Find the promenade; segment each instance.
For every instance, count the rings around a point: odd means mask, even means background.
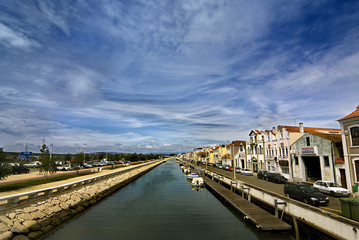
[[[128,168],[133,167],[133,165],[128,165],[130,166],[126,166],[113,169],[109,168],[102,168],[101,172],[96,171],[99,168],[93,168],[94,170],[93,174],[88,174],[68,179],[45,184],[38,185],[30,187],[23,188],[16,190],[8,191],[4,192],[0,192],[0,197],[3,197],[23,193],[57,186],[65,184],[71,183],[82,180],[92,177],[104,175],[110,173],[124,170]],[[44,179],[44,175],[39,173],[38,171],[31,171],[30,173],[26,174],[11,175],[5,179],[0,180],[0,185],[13,184],[11,183],[22,182],[37,179]],[[76,174],[76,170],[72,171],[59,171],[53,174],[49,175],[49,178],[57,176],[66,175],[71,175]],[[81,169],[82,173],[87,172],[91,172],[91,169]]]

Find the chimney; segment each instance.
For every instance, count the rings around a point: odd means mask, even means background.
[[[299,129],[301,133],[304,133],[304,130],[303,123],[299,123]]]
[[[278,128],[274,127],[273,126],[272,131],[274,134],[277,134],[277,129]]]

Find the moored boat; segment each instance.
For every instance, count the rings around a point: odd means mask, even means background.
[[[196,177],[199,177],[199,174],[194,172],[190,173],[187,177],[187,179],[191,180]]]
[[[204,181],[202,177],[195,177],[193,178],[191,183],[192,187],[204,187]]]

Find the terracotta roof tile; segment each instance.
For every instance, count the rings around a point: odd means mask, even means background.
[[[356,108],[356,110],[348,115],[344,117],[343,117],[340,119],[338,120],[343,120],[348,118],[355,117],[359,116],[359,104]]]
[[[304,127],[304,132],[313,133],[320,133],[322,131],[336,132],[340,133],[340,129],[324,128],[308,127]],[[289,132],[300,132],[300,128],[296,126],[282,126]]]

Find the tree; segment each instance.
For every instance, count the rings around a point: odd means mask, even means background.
[[[1,149],[0,147],[0,179],[4,179],[5,178],[9,175],[10,175],[10,168],[8,164],[6,163],[5,162],[5,154],[2,147]]]
[[[49,173],[53,174],[52,173],[56,172],[56,164],[49,151],[49,148],[45,145],[47,144],[43,144],[41,149],[40,150],[41,154],[39,159],[41,163],[40,169],[40,173],[44,172],[44,176],[46,180]]]
[[[85,153],[81,152],[79,153],[78,153],[74,156],[73,161],[73,165],[77,171],[77,176],[79,173],[79,171],[78,171],[81,165],[83,164],[84,160],[84,154]]]
[[[71,153],[67,153],[66,155],[65,153],[64,160],[67,161],[71,161],[72,157]]]

